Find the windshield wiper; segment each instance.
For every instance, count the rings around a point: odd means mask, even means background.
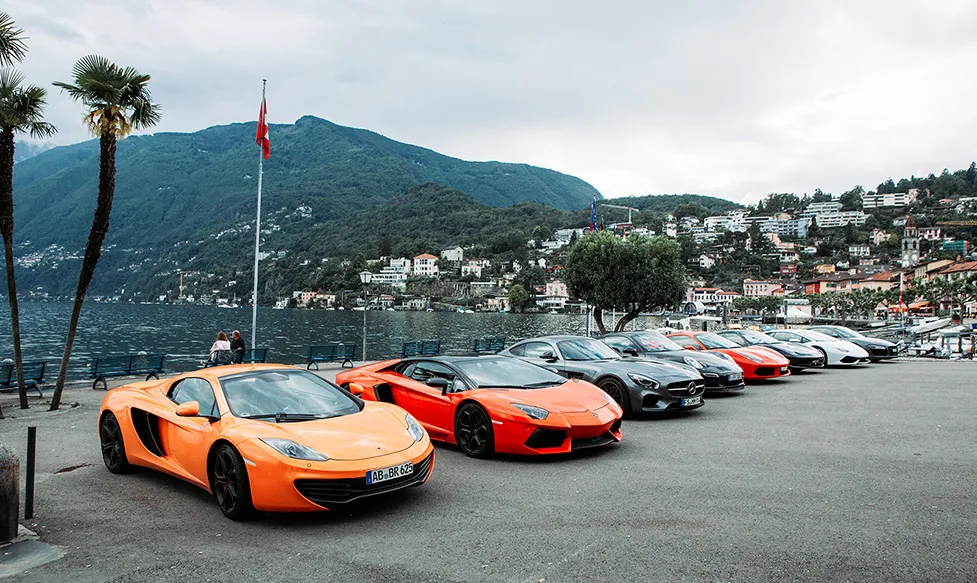
[[[270,414],[248,415],[244,416],[241,418],[250,419],[274,419],[278,423],[285,421],[306,421],[324,419],[337,416],[335,415],[299,413],[287,413],[281,412],[279,413]]]
[[[560,381],[544,381],[535,383],[531,383],[523,385],[526,388],[543,388],[561,385],[566,382],[564,379]]]

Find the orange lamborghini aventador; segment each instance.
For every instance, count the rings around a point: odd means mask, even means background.
[[[319,511],[367,497],[425,483],[433,469],[434,453],[428,434],[412,416],[393,404],[363,401],[312,373],[283,365],[259,364],[215,367],[182,374],[170,379],[135,383],[109,391],[102,404],[98,427],[104,463],[112,473],[124,473],[139,465],[171,474],[213,493],[222,512],[231,519],[245,519],[257,511]]]
[[[456,444],[470,457],[487,457],[495,453],[536,454],[564,453],[584,448],[604,446],[621,440],[621,419],[624,411],[609,395],[589,382],[577,379],[567,379],[541,367],[510,357],[491,355],[487,356],[441,356],[406,358],[376,363],[338,373],[337,381],[365,399],[396,404],[411,412],[430,433],[432,439]]]

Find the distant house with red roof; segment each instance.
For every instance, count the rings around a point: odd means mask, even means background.
[[[439,273],[437,263],[437,256],[427,253],[423,253],[413,258],[413,263],[412,274],[421,277],[437,277]]]

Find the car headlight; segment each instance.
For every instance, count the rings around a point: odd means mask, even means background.
[[[520,410],[532,419],[543,420],[548,417],[548,411],[542,408],[523,404],[513,403],[509,403],[514,407]]]
[[[645,388],[656,389],[660,388],[660,383],[652,378],[639,374],[629,373],[629,378],[634,382],[640,386]]]
[[[762,363],[763,359],[751,353],[745,352],[741,352],[740,354],[745,357],[754,362],[758,363]]]
[[[411,414],[406,414],[405,421],[407,426],[408,432],[415,442],[418,442],[422,440],[425,434],[423,427],[415,420]]]
[[[612,405],[618,405],[618,403],[607,393],[603,391],[600,391],[603,396],[608,403]]]
[[[700,370],[705,368],[703,364],[696,359],[686,356],[682,359],[686,364]]]
[[[288,439],[278,438],[261,438],[260,440],[283,455],[289,458],[312,461],[329,461],[328,457],[306,446],[300,444]]]

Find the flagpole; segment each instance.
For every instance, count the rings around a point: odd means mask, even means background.
[[[258,300],[259,260],[260,227],[261,205],[262,179],[264,152],[263,148],[259,150],[259,164],[258,183],[257,206],[255,230],[254,273],[253,281],[252,314],[251,345],[253,350],[257,347],[256,328]],[[265,92],[266,80],[263,79],[262,86],[262,111],[264,111],[265,103]]]

